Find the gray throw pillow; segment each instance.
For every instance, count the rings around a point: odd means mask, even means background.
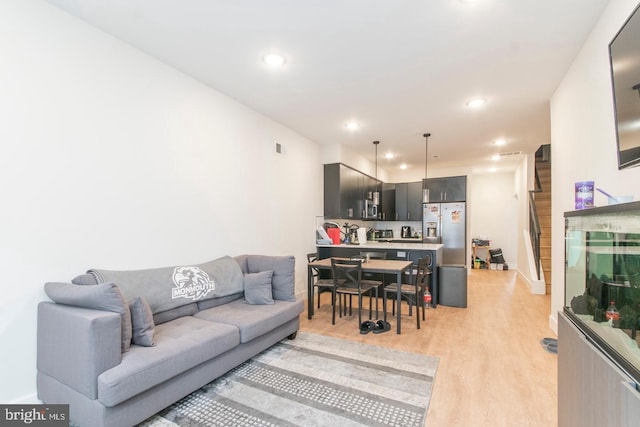
[[[292,256],[276,256],[254,255],[249,255],[247,261],[249,273],[255,273],[263,271],[273,270],[272,284],[273,292],[273,298],[276,300],[291,301],[295,301],[295,258]]]
[[[272,282],[273,270],[251,273],[244,275],[244,290],[245,300],[248,304],[261,305],[269,305],[274,304],[272,293]]]
[[[131,316],[129,307],[119,289],[114,283],[110,282],[103,283],[96,285],[75,285],[70,283],[50,282],[45,284],[45,292],[51,300],[57,303],[88,308],[109,311],[118,313],[121,317],[121,351],[125,352],[129,350],[131,343],[132,333]]]
[[[148,347],[154,346],[155,344],[154,340],[155,328],[152,312],[146,300],[142,297],[137,297],[129,302],[129,306],[131,314],[132,328],[132,343],[138,345]]]
[[[84,274],[77,276],[71,280],[71,283],[78,285],[95,285],[99,284],[99,283],[93,275],[89,274]]]

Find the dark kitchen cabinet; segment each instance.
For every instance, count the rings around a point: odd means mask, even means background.
[[[429,191],[429,203],[440,202],[459,202],[466,201],[466,176],[453,176],[455,177],[430,178],[422,181]]]
[[[343,165],[337,164],[328,164],[324,165],[324,216],[327,218],[354,218],[355,208],[355,187],[357,187],[357,178],[353,170]]]
[[[396,212],[395,219],[401,221],[418,221],[422,220],[422,181],[417,182],[403,183],[395,184],[395,208]]]
[[[384,221],[390,221],[395,220],[396,216],[395,204],[396,196],[396,184],[382,183],[381,187],[380,206],[380,219]]]
[[[376,189],[381,188],[381,183],[375,179],[345,165],[338,163],[324,165],[324,218],[357,219],[362,219],[364,215],[364,199],[369,197]]]

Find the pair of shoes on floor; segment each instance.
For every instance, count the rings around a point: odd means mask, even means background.
[[[553,353],[557,353],[557,348],[558,344],[557,340],[558,339],[545,337],[540,342],[540,343],[548,352]]]
[[[389,331],[391,327],[389,323],[383,320],[379,320],[375,322],[368,320],[360,325],[360,334],[366,334],[372,331],[375,334],[381,333]]]

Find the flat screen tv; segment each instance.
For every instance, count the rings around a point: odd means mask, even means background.
[[[640,5],[635,10],[609,45],[610,65],[612,80],[616,128],[618,159],[618,168],[621,169],[640,165]]]

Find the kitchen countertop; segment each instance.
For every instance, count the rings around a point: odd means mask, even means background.
[[[316,247],[329,247],[352,248],[389,249],[418,250],[437,250],[443,247],[443,244],[405,242],[398,243],[397,241],[403,239],[394,239],[395,242],[388,242],[368,241],[364,244],[358,244],[354,245],[350,244],[341,244],[337,245],[323,244],[317,244]],[[416,239],[405,239],[409,241]]]

